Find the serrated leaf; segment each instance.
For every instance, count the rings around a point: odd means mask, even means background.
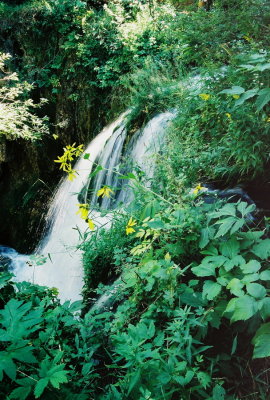
[[[39,398],[42,394],[47,386],[49,382],[49,379],[47,378],[43,378],[39,380],[36,385],[35,388],[34,392],[35,398]]]
[[[270,323],[266,323],[261,326],[256,333],[252,341],[255,347],[254,349],[253,358],[260,358],[269,357],[270,355]]]
[[[262,299],[266,294],[266,289],[261,285],[257,283],[250,283],[246,285],[247,292],[253,297],[257,299]]]
[[[222,255],[231,259],[235,257],[238,253],[240,248],[240,246],[236,238],[231,238],[231,239],[224,242],[220,245],[220,250]]]
[[[255,273],[259,271],[261,267],[261,264],[256,260],[250,260],[248,263],[240,265],[240,269],[246,274],[248,274]]]
[[[225,390],[222,386],[218,385],[216,385],[213,390],[213,400],[224,400],[225,398],[226,391]]]
[[[225,235],[232,227],[234,224],[236,220],[235,221],[235,217],[229,217],[221,221],[218,221],[218,224],[220,224],[220,226],[217,233],[216,232],[215,238],[218,238]]]
[[[215,270],[216,266],[211,263],[209,264],[202,264],[196,267],[191,268],[192,272],[197,276],[200,277],[211,276],[215,276]]]
[[[224,267],[227,272],[228,272],[234,268],[235,267],[245,263],[245,259],[240,255],[238,255],[229,260],[228,260],[224,263]]]
[[[59,389],[61,383],[67,383],[68,381],[67,377],[68,371],[60,370],[62,371],[57,371],[53,373],[53,375],[49,377],[49,380],[53,387]]]
[[[255,244],[252,248],[252,252],[258,257],[263,260],[264,260],[270,257],[270,239],[263,239],[265,240],[261,240],[258,244]]]
[[[31,391],[31,386],[26,386],[28,387],[19,387],[13,390],[9,396],[9,399],[13,399],[24,400],[27,398]]]
[[[238,279],[237,278],[233,278],[228,284],[227,287],[233,295],[237,296],[239,297],[244,295],[244,291],[242,289],[244,286],[242,282]]]
[[[257,111],[260,111],[265,105],[269,103],[270,99],[270,88],[265,88],[261,90],[260,90],[258,94],[258,97],[255,103],[256,107],[257,107]]]
[[[221,285],[215,282],[208,280],[206,281],[205,282],[203,288],[203,297],[209,299],[207,300],[212,300],[216,297],[218,296],[221,291]]]
[[[234,311],[230,321],[235,322],[241,320],[247,320],[250,318],[257,312],[258,308],[257,303],[253,297],[246,295],[243,296],[233,300],[235,300],[234,305]]]

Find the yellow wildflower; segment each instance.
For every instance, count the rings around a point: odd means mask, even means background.
[[[87,222],[90,229],[90,230],[94,230],[95,229],[95,225],[93,221],[94,220],[88,219],[85,221]]]
[[[75,143],[71,145],[67,145],[67,146],[63,148],[64,152],[64,154],[60,157],[59,155],[57,160],[53,160],[55,161],[53,162],[60,163],[60,169],[61,169],[69,174],[68,179],[72,181],[75,177],[74,172],[72,168],[71,161],[73,161],[74,157],[78,157],[83,151],[83,145],[78,145],[80,146],[75,147],[76,143]]]
[[[73,181],[76,177],[76,171],[72,169],[68,171],[68,179],[69,181]]]
[[[198,95],[202,98],[200,99],[203,99],[205,101],[209,100],[211,96],[211,95],[206,93],[202,93]]]
[[[192,192],[195,196],[196,195],[200,192],[202,191],[206,191],[208,189],[202,186],[200,185],[202,184],[198,184]]]
[[[252,40],[249,36],[245,35],[243,37],[246,41],[251,42],[251,40]]]
[[[270,123],[270,115],[268,118],[267,116],[266,122]]]
[[[226,115],[228,119],[231,119],[231,114],[229,113],[224,114]]]
[[[235,94],[233,96],[234,99],[239,99],[241,97],[239,95]]]
[[[80,215],[81,218],[85,220],[87,220],[89,211],[89,205],[87,204],[78,204],[76,205],[80,208],[79,209],[76,214]]]
[[[133,234],[131,233],[135,232],[135,229],[132,227],[134,226],[138,223],[131,217],[128,222],[127,226],[126,227],[126,235]]]
[[[110,198],[110,195],[114,193],[113,190],[111,190],[108,186],[104,186],[104,187],[98,190],[97,195],[98,197],[102,196],[102,198],[106,197]]]

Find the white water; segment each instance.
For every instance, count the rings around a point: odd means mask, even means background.
[[[78,208],[78,194],[89,185],[88,178],[95,161],[110,171],[102,170],[95,179],[92,199],[96,199],[96,191],[104,185],[113,186],[117,185],[117,176],[114,172],[119,166],[123,152],[123,146],[126,138],[125,119],[126,113],[120,116],[117,120],[104,129],[88,146],[74,168],[78,171],[78,176],[71,182],[67,179],[63,179],[55,193],[47,217],[47,233],[38,246],[35,252],[36,256],[40,254],[48,257],[45,264],[31,267],[27,262],[30,256],[20,255],[13,249],[3,248],[8,253],[11,266],[17,281],[27,281],[44,286],[54,287],[58,289],[61,301],[70,300],[74,301],[80,299],[83,286],[82,254],[77,247],[81,235],[86,231],[87,225],[77,214]],[[128,146],[123,158],[130,161],[129,171],[135,163],[145,172],[147,179],[153,177],[154,167],[153,154],[158,152],[161,146],[164,133],[169,121],[174,117],[175,113],[167,112],[154,117],[144,128],[136,133]],[[117,203],[128,203],[132,198],[131,190],[127,190],[127,186],[123,186],[118,194]],[[92,215],[97,226],[105,223],[109,223],[110,217],[102,217],[96,211]],[[105,198],[102,202],[102,207],[109,208],[112,204]],[[84,158],[85,152],[90,154],[89,160]],[[92,200],[93,204],[97,202]]]

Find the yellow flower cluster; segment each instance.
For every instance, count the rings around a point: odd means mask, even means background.
[[[206,93],[203,93],[199,94],[199,96],[202,100],[207,101],[210,99],[211,95]]]
[[[80,215],[80,217],[84,220],[85,220],[88,225],[90,229],[90,230],[94,230],[95,226],[93,220],[88,217],[89,213],[89,205],[85,203],[83,204],[81,203],[77,205],[79,208],[79,209],[76,214]]]
[[[83,152],[83,145],[80,145],[76,147],[76,143],[74,143],[74,144],[66,146],[64,149],[63,147],[64,153],[61,157],[59,155],[57,160],[54,160],[54,162],[59,163],[61,164],[59,168],[68,173],[68,178],[70,181],[74,181],[73,180],[76,176],[77,171],[72,168],[72,161],[77,157]]]
[[[208,189],[202,186],[200,185],[202,184],[198,184],[195,188],[195,190],[194,188],[192,192],[195,196],[196,195],[201,192],[204,191],[205,191]]]
[[[131,233],[135,232],[135,229],[133,228],[136,224],[137,226],[137,222],[131,217],[128,222],[127,226],[126,227],[126,235],[133,234]]]
[[[104,187],[98,190],[97,195],[99,198],[101,195],[103,199],[105,197],[110,198],[111,194],[113,194],[114,193],[112,189],[111,189],[107,186],[105,185]]]

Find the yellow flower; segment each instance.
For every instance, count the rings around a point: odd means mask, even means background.
[[[111,190],[108,186],[104,186],[104,187],[98,190],[97,195],[98,197],[102,196],[102,198],[106,197],[110,198],[110,195],[114,193],[113,190]]]
[[[202,98],[200,99],[203,99],[205,101],[209,100],[211,96],[209,95],[211,94],[202,93],[198,95]]]
[[[88,219],[87,219],[86,223],[87,222],[90,229],[90,230],[94,230],[95,229],[95,225],[93,221],[94,220]]]
[[[204,2],[200,0],[198,3],[198,7],[201,8],[204,6]]]
[[[69,181],[73,181],[76,177],[76,171],[74,170],[69,170],[68,173],[68,179]]]
[[[251,42],[251,40],[252,40],[249,36],[245,35],[243,37],[246,41]]]
[[[77,214],[78,216],[79,214],[82,219],[87,220],[89,211],[89,205],[87,204],[78,204],[76,205],[80,208],[79,209],[76,214]]]
[[[239,99],[241,97],[239,95],[235,94],[233,96],[234,99]]]
[[[270,115],[268,118],[267,116],[266,122],[270,123]]]
[[[134,226],[138,223],[131,217],[128,222],[127,226],[126,227],[126,235],[128,235],[136,231],[135,230],[133,227]]]
[[[202,184],[198,184],[192,192],[194,195],[197,195],[199,192],[207,190],[208,189],[202,186],[200,185]]]
[[[231,114],[229,113],[224,114],[226,115],[228,119],[231,119]]]

